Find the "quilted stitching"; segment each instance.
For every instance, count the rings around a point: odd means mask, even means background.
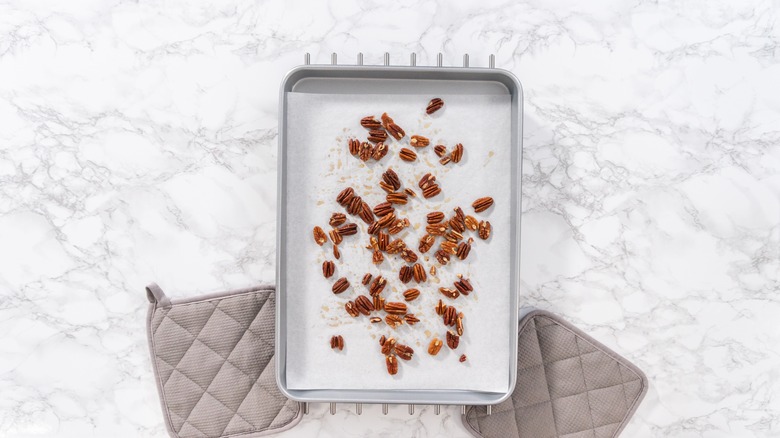
[[[484,437],[583,438],[599,438],[614,437],[628,418],[644,387],[643,377],[623,364],[609,352],[605,351],[574,331],[544,315],[536,315],[523,327],[518,340],[518,372],[516,388],[508,400],[493,407],[493,412],[489,417],[485,407],[472,407],[464,420]]]
[[[151,322],[151,333],[155,359],[154,363],[161,381],[162,390],[172,429],[180,438],[199,437],[224,437],[253,433],[287,425],[299,415],[299,404],[288,400],[278,391],[274,380],[273,353],[274,298],[271,291],[260,291],[205,301],[174,305],[169,308],[155,308]]]

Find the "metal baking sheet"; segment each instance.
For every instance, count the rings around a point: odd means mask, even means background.
[[[279,157],[277,253],[276,368],[278,386],[287,396],[298,401],[326,402],[441,404],[495,404],[505,399],[514,390],[516,370],[516,330],[519,278],[521,148],[522,144],[522,89],[516,78],[507,71],[489,68],[450,68],[350,66],[307,66],[297,68],[290,72],[282,83],[280,98]],[[285,237],[288,218],[286,195],[291,186],[287,180],[288,168],[286,140],[288,110],[287,97],[288,92],[359,95],[364,94],[410,94],[445,95],[451,94],[508,95],[511,99],[511,148],[512,172],[510,180],[512,187],[510,212],[511,218],[510,265],[512,269],[510,281],[510,317],[506,322],[514,335],[508,338],[511,361],[506,393],[459,390],[378,390],[369,388],[350,390],[296,390],[287,386],[287,323],[296,319],[295,310],[287,306],[287,292],[285,279],[288,274],[285,262],[287,246]]]

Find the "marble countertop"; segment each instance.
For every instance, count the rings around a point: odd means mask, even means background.
[[[331,51],[350,61],[362,50],[367,64],[379,64],[386,50],[394,63],[405,63],[414,51],[420,65],[432,65],[439,51],[447,64],[457,64],[469,52],[472,66],[486,66],[489,53],[496,54],[496,65],[517,74],[525,89],[521,302],[562,315],[638,365],[650,378],[650,391],[623,435],[631,437],[710,437],[780,436],[780,81],[780,12],[775,1],[589,2],[494,1],[305,2],[230,0],[209,5],[190,2],[0,2],[0,437],[165,436],[144,333],[146,307],[143,286],[154,279],[178,297],[274,280],[278,87],[282,76],[310,51],[314,62],[329,63]],[[418,407],[414,415],[396,406],[385,417],[378,406],[366,406],[360,417],[347,405],[331,416],[326,405],[312,405],[310,414],[284,437],[466,437],[455,406],[436,416],[429,407]]]

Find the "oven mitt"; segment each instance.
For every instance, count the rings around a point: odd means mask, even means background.
[[[506,438],[510,437],[533,438],[559,437],[564,438],[602,438],[618,436],[639,405],[648,388],[647,378],[637,367],[559,317],[544,311],[533,311],[520,320],[519,327],[517,380],[516,386],[509,399],[492,407],[492,413],[488,416],[485,406],[471,406],[462,417],[464,425],[477,436]]]
[[[275,378],[274,357],[275,294],[272,286],[232,291],[184,300],[170,300],[155,283],[145,289],[150,303],[147,322],[148,336],[155,378],[167,428],[170,436],[179,438],[257,437],[275,433],[292,427],[299,422],[303,414],[300,403],[289,400],[279,392]]]

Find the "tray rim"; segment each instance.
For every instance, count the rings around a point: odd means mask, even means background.
[[[516,190],[512,210],[516,227],[511,237],[515,243],[510,248],[514,255],[513,265],[514,274],[510,288],[512,305],[509,324],[516,325],[518,320],[520,288],[520,236],[521,224],[523,124],[523,87],[515,75],[509,71],[499,68],[455,67],[366,66],[358,65],[306,65],[293,68],[285,76],[280,84],[277,157],[277,182],[276,281],[277,287],[275,317],[275,379],[280,390],[286,397],[299,402],[342,402],[359,403],[480,405],[495,404],[505,401],[515,389],[517,359],[510,362],[510,380],[506,392],[485,392],[470,390],[451,390],[437,389],[415,390],[405,389],[391,390],[369,389],[349,390],[333,389],[292,390],[286,387],[286,376],[282,375],[286,365],[286,337],[282,336],[282,315],[286,309],[286,298],[284,294],[284,278],[282,274],[285,191],[285,175],[286,163],[284,151],[286,144],[286,118],[287,112],[286,95],[299,80],[309,77],[329,79],[354,77],[364,79],[450,80],[498,82],[505,86],[512,100],[513,131],[513,140],[510,146],[518,149],[514,173]],[[514,341],[510,347],[510,357],[517,357],[517,331],[515,326]],[[335,392],[343,397],[332,397]],[[368,397],[361,397],[364,392]]]

